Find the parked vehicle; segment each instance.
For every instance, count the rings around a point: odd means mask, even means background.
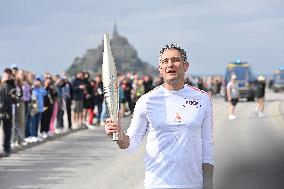
[[[240,98],[245,98],[249,101],[254,101],[255,97],[254,85],[254,81],[255,79],[253,75],[250,67],[248,63],[246,62],[241,62],[239,58],[234,62],[231,62],[227,64],[227,66],[225,76],[224,84],[227,86],[227,84],[230,80],[232,74],[235,74],[237,77],[237,81],[239,89]],[[224,87],[225,91],[225,99],[227,102],[227,95],[226,88],[227,87]]]
[[[275,92],[277,92],[284,91],[284,67],[282,67],[274,71],[272,85],[271,89]]]

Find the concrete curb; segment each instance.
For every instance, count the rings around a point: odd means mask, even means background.
[[[42,141],[33,143],[29,143],[26,145],[25,146],[23,145],[20,146],[15,148],[16,149],[11,150],[10,154],[15,154],[21,151],[23,151],[30,148],[43,144],[47,142],[56,140],[63,137],[73,133],[80,132],[78,131],[89,129],[85,126],[84,126],[82,127],[81,127],[77,129],[68,130],[64,132],[57,134],[52,135],[54,136],[50,136]],[[8,158],[6,157],[0,157],[0,161],[3,158]]]

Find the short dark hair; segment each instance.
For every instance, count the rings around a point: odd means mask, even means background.
[[[13,72],[12,71],[10,68],[5,68],[4,71],[4,73],[6,73],[10,75],[12,75]]]
[[[183,62],[185,62],[186,64],[187,60],[187,56],[185,50],[178,46],[172,43],[170,44],[168,46],[168,44],[160,50],[159,62],[161,61],[161,57],[163,53],[167,50],[174,49],[180,52]]]

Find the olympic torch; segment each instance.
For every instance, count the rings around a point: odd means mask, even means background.
[[[115,121],[118,121],[119,109],[119,103],[118,84],[117,71],[111,49],[109,37],[109,34],[104,34],[104,47],[103,58],[102,71],[102,75],[104,91],[104,96],[109,114],[110,118],[111,118]],[[117,141],[118,137],[117,133],[113,133],[112,141]]]

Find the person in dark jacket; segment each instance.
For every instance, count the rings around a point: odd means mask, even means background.
[[[76,74],[76,77],[72,82],[73,95],[74,107],[73,112],[74,110],[74,123],[75,127],[80,127],[82,126],[83,114],[83,105],[84,91],[86,87],[85,86],[84,77],[84,73],[81,71]]]
[[[205,90],[204,84],[202,78],[199,77],[198,79],[197,88],[201,90]]]
[[[133,89],[132,87],[132,83],[130,79],[131,78],[126,77],[124,81],[125,82],[125,86],[124,90],[125,96],[128,106],[130,112],[133,113],[134,109],[133,103],[133,99],[131,97],[131,93]],[[151,84],[152,86],[152,83]]]
[[[2,77],[2,82],[0,86],[0,111],[1,119],[3,123],[4,138],[4,142],[3,145],[4,151],[1,155],[1,157],[5,157],[9,156],[11,147],[10,140],[11,140],[12,128],[12,104],[15,103],[16,99],[16,88],[15,81],[12,74],[12,70],[8,68],[5,68]]]
[[[97,111],[98,109],[97,113],[96,118],[97,116],[97,124],[99,125],[101,121],[105,121],[101,119],[102,108],[104,100],[103,88],[102,75],[98,74],[97,76],[96,74],[95,80],[97,84],[97,89],[95,95],[95,106],[97,106]]]
[[[153,89],[153,81],[151,77],[146,75],[145,77],[144,75],[144,84],[143,82],[144,86],[145,93],[147,93]]]
[[[88,127],[91,126],[92,121],[90,122],[87,121],[88,118],[92,117],[92,112],[94,108],[94,94],[92,86],[90,80],[90,74],[89,72],[85,72],[84,75],[84,81],[85,89],[83,93],[84,93],[83,104],[83,121],[84,125]]]
[[[256,103],[257,106],[255,110],[256,114],[260,117],[263,117],[264,115],[264,111],[265,95],[265,86],[266,88],[265,78],[263,76],[259,76],[258,79],[257,83],[256,84],[256,91],[255,95],[257,99]]]
[[[55,132],[57,133],[61,133],[63,131],[64,127],[64,118],[65,102],[63,98],[63,95],[64,81],[60,76],[58,73],[56,76],[55,74],[55,88],[57,95],[57,102],[58,106],[57,115],[57,122]]]
[[[48,94],[44,96],[44,110],[42,114],[41,121],[41,126],[40,131],[43,138],[44,140],[48,135],[46,134],[48,134],[50,122],[52,115],[53,110],[54,100],[57,94],[56,95],[56,91],[52,83],[52,79],[51,76],[47,76],[44,81],[44,87],[47,93]]]

